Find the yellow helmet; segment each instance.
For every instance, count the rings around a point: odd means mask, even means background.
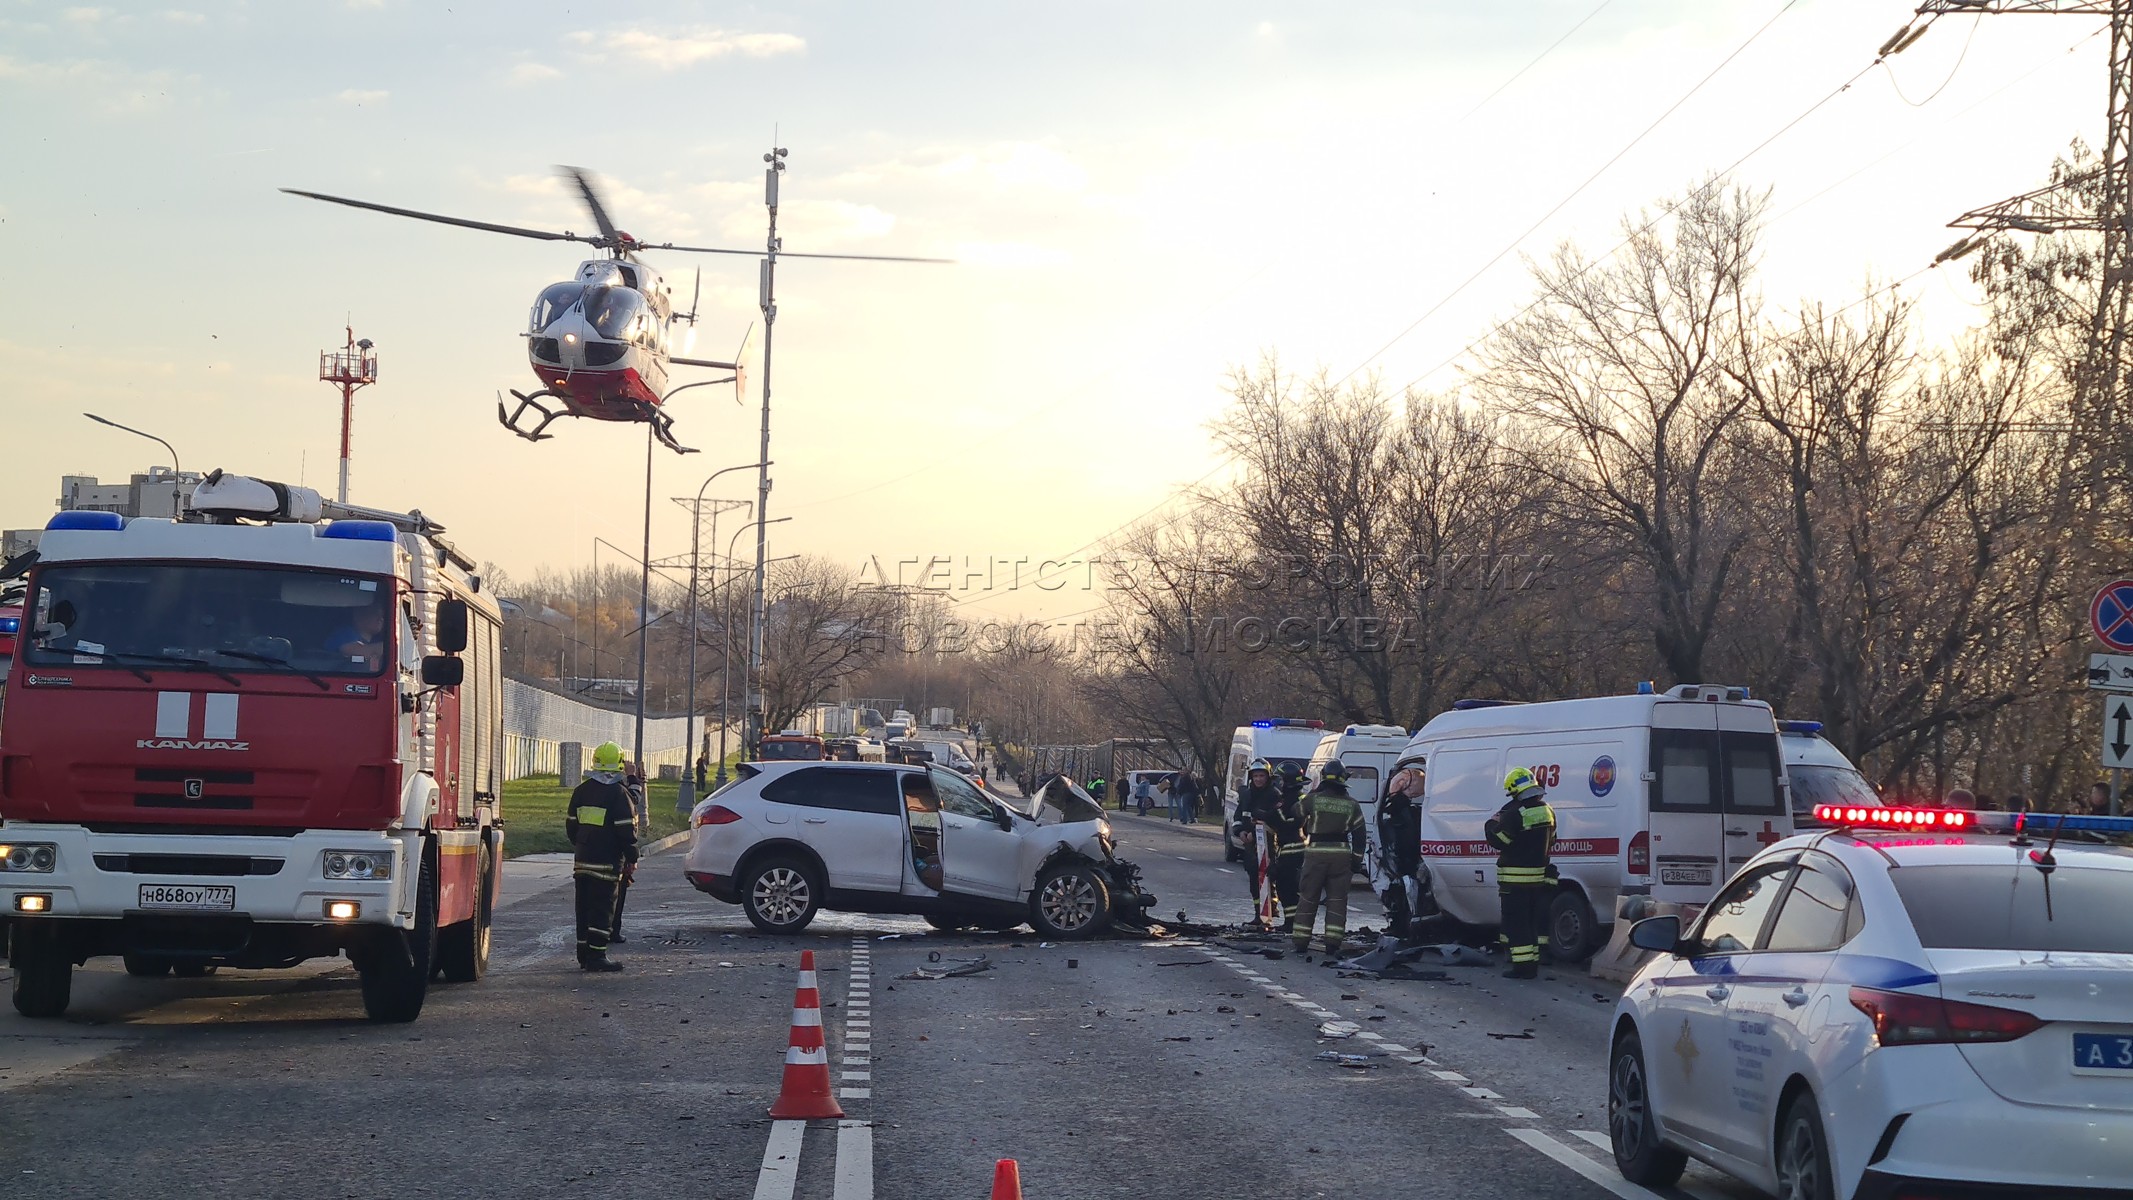
[[[1537,797],[1544,792],[1537,779],[1529,769],[1522,767],[1512,769],[1506,776],[1504,782],[1504,790],[1511,799],[1524,799],[1530,794]]]
[[[623,758],[621,748],[616,743],[609,741],[601,744],[593,751],[592,770],[598,772],[620,772],[623,768]]]

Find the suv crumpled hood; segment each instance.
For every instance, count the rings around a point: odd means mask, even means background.
[[[1039,788],[1018,811],[1041,825],[1049,825],[1100,821],[1104,819],[1104,809],[1088,793],[1063,776],[1055,776]]]

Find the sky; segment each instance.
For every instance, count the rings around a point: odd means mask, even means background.
[[[1211,439],[1229,371],[1273,353],[1287,369],[1457,391],[1463,350],[1532,295],[1524,261],[1570,239],[1601,253],[1620,240],[1620,220],[1723,169],[1772,195],[1761,285],[1773,304],[1849,300],[1927,267],[1960,212],[2036,186],[2072,139],[2100,140],[2107,40],[2099,17],[1952,17],[1835,96],[1913,12],[1890,0],[1414,0],[1408,3],[803,3],[783,5],[338,2],[60,5],[0,0],[0,407],[14,452],[0,475],[0,526],[41,525],[64,472],[117,478],[167,459],[160,447],[82,419],[85,410],[164,436],[191,470],[218,467],[332,491],[340,405],[315,368],[349,323],[379,348],[380,382],[357,396],[352,500],[436,516],[464,550],[521,578],[639,545],[646,473],[642,427],[566,420],[533,445],[495,424],[498,392],[533,385],[521,335],[532,298],[586,256],[571,247],[409,221],[281,195],[287,186],[503,223],[582,232],[592,225],[553,170],[566,162],[598,173],[620,226],[644,240],[759,248],[764,237],[762,153],[788,148],[779,226],[787,251],[950,257],[956,265],[783,261],[779,272],[772,429],[771,555],[819,554],[889,582],[946,582],[974,617],[1056,616],[1089,607],[1084,573],[1037,574],[1223,470]],[[689,497],[713,470],[756,461],[763,334],[750,258],[650,255],[685,297],[702,269],[694,356],[723,359],[746,340],[750,391],[697,387],[670,402],[689,456],[653,455],[653,557],[687,554]],[[1936,338],[1978,319],[1978,290],[1954,267],[1905,283]],[[712,482],[708,496],[753,499],[752,471]],[[728,515],[705,553],[720,554],[740,519]]]

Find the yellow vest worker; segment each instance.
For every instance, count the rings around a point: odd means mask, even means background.
[[[1543,931],[1557,873],[1550,861],[1556,826],[1554,813],[1544,798],[1544,790],[1532,772],[1522,767],[1511,770],[1504,780],[1507,802],[1485,825],[1486,837],[1498,850],[1497,862],[1502,934],[1509,947],[1510,968],[1504,973],[1507,978],[1528,979],[1537,977],[1540,949],[1548,940]]]
[[[1289,934],[1298,955],[1309,950],[1317,908],[1322,900],[1326,911],[1324,934],[1327,955],[1337,957],[1342,947],[1354,854],[1359,850],[1365,826],[1361,805],[1346,791],[1346,770],[1336,759],[1322,768],[1320,785],[1302,800],[1304,845],[1298,901]]]
[[[573,791],[566,817],[566,833],[573,846],[578,962],[585,971],[618,972],[623,966],[606,958],[617,915],[617,892],[624,868],[636,861],[638,854],[634,808],[625,781],[621,749],[609,741],[595,748],[591,772]]]

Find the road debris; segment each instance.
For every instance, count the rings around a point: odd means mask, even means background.
[[[1344,1021],[1329,1021],[1318,1026],[1317,1035],[1320,1039],[1345,1039],[1355,1037],[1360,1031],[1360,1026],[1352,1022]]]
[[[896,977],[901,980],[936,980],[969,976],[994,969],[989,958],[981,957],[976,959],[955,961],[954,965],[937,968],[919,968]],[[930,961],[940,961],[936,955]]]
[[[1191,960],[1171,962],[1161,962],[1154,965],[1158,967],[1172,967],[1206,965],[1211,965],[1213,960],[1209,959]]]
[[[1498,1040],[1535,1040],[1535,1030],[1531,1028],[1526,1028],[1518,1033],[1488,1032],[1487,1037]]]
[[[1332,1051],[1326,1051],[1314,1055],[1314,1061],[1332,1062],[1344,1068],[1353,1069],[1371,1069],[1384,1065],[1380,1055],[1348,1053]]]

